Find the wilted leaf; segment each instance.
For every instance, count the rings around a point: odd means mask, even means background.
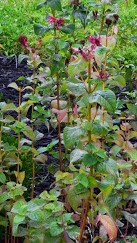
[[[18,178],[19,183],[21,183],[22,184],[25,178],[25,171],[20,172],[14,171],[14,173],[16,177],[17,178]]]
[[[57,110],[59,109],[52,108],[52,112],[55,114],[57,114],[57,121],[60,122],[64,119],[67,113],[67,110],[66,109],[62,110]]]
[[[101,215],[101,214],[97,216],[97,222],[101,222],[101,223],[104,227],[105,228],[110,240],[111,241],[112,241],[116,240],[117,236],[117,229],[116,225],[114,221],[110,216],[106,215]]]

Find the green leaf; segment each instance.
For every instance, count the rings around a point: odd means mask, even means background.
[[[131,159],[136,161],[137,159],[137,150],[133,149],[134,150],[127,151],[127,152]]]
[[[54,236],[52,237],[60,235],[64,230],[61,224],[60,226],[56,221],[54,223],[53,221],[50,225],[50,232],[51,236]]]
[[[0,216],[0,225],[3,225],[1,226],[7,227],[8,225],[8,219],[6,217]]]
[[[110,206],[108,207],[112,209],[117,207],[122,199],[121,195],[115,194],[110,196],[109,196],[107,200],[107,205]]]
[[[36,211],[34,210],[40,209],[46,204],[45,200],[37,198],[33,199],[32,200],[28,202],[28,211],[32,212],[30,211]]]
[[[20,89],[16,83],[14,82],[11,83],[7,86],[11,88],[12,88],[18,91],[20,90]]]
[[[130,103],[128,104],[127,105],[127,106],[130,112],[136,116],[137,116],[137,102],[136,104],[132,104]]]
[[[78,84],[70,82],[67,82],[67,86],[69,91],[74,95],[77,96],[81,96],[81,95],[86,93],[85,88],[83,83],[78,83]]]
[[[42,34],[46,33],[51,29],[40,24],[34,24],[34,31],[36,35],[44,35]]]
[[[27,204],[22,200],[18,200],[20,201],[15,202],[11,210],[12,213],[19,214],[23,216],[26,214],[27,210]]]
[[[25,221],[25,216],[17,215],[16,214],[13,220],[13,224],[17,224],[18,225],[22,223],[23,223],[24,219]]]
[[[61,11],[62,11],[61,1],[59,0],[47,0],[47,4],[52,10]]]
[[[64,33],[69,34],[73,34],[73,33],[75,29],[75,24],[69,24],[64,27],[59,29]]]
[[[137,0],[134,0],[134,4],[136,4],[137,6]]]
[[[107,83],[109,83],[111,85],[115,86],[122,87],[126,86],[126,82],[124,78],[122,77],[124,76],[119,75],[118,76],[108,79]]]
[[[28,212],[27,215],[31,220],[36,222],[43,223],[44,223],[45,218],[44,217],[44,211],[42,211],[38,209],[32,212]]]
[[[68,202],[75,212],[78,211],[78,207],[81,205],[82,199],[87,199],[89,195],[89,192],[85,187],[83,191],[81,190],[82,184],[79,191],[78,188],[73,186],[71,187],[70,188],[67,192],[67,200]]]
[[[87,65],[87,61],[83,60],[85,59],[83,58],[79,55],[77,59],[69,63],[68,68],[68,73],[70,76],[74,76],[74,75],[78,74],[86,69],[88,64]]]
[[[128,222],[130,222],[133,226],[134,228],[136,226],[137,228],[137,213],[133,214],[131,214],[125,211],[122,211],[124,216]]]
[[[4,173],[2,172],[0,172],[0,182],[3,184],[5,184],[6,181],[6,177]]]
[[[95,61],[97,62],[98,66],[102,66],[101,65],[105,57],[106,51],[107,53],[107,48],[103,46],[99,47],[98,46],[95,50]]]
[[[107,200],[108,196],[111,194],[113,187],[114,189],[115,183],[115,182],[112,176],[110,175],[106,176],[100,183],[99,181],[99,188],[103,194],[105,200],[106,198]]]
[[[96,155],[89,154],[85,154],[83,160],[84,165],[86,166],[89,165],[87,166],[92,166],[98,163],[98,159]]]
[[[95,103],[99,104],[99,105],[104,107],[108,112],[113,113],[115,111],[116,107],[116,98],[114,92],[113,92],[110,90],[97,90],[99,91],[95,91],[92,95],[89,96],[89,103],[91,104]]]
[[[63,133],[63,134],[64,141],[66,148],[70,148],[74,146],[79,140],[81,135],[82,135],[82,131],[81,127],[77,126],[73,127],[65,127]]]
[[[110,175],[116,176],[117,170],[118,170],[118,166],[116,161],[110,158],[108,161],[103,162],[99,164],[98,164],[96,168],[97,172],[101,173],[103,175],[112,174]]]
[[[72,226],[68,226],[66,230],[68,234],[68,236],[72,239],[76,239],[78,236],[80,232],[80,228],[79,227],[75,225],[70,225]]]
[[[45,1],[37,5],[37,8],[38,10],[41,9],[41,8],[46,6],[47,5],[47,1]]]
[[[1,110],[3,111],[1,112],[10,111],[8,110],[16,111],[17,110],[16,106],[12,103],[8,103],[10,104],[5,104],[5,106],[3,106]]]
[[[20,54],[19,53],[18,60],[18,64],[22,64],[21,63],[24,59],[28,59],[28,55]],[[18,81],[23,80],[26,78],[22,76],[17,79]]]
[[[89,184],[88,178],[86,174],[82,173],[80,174],[79,174],[77,178],[78,182],[84,186],[86,188],[88,188]]]
[[[8,192],[3,192],[0,196],[0,204],[1,204],[7,200],[8,199],[10,199],[10,194],[9,196]]]
[[[84,150],[76,149],[72,151],[70,155],[70,163],[73,163],[78,161],[82,159],[85,154],[86,154],[88,153]]]

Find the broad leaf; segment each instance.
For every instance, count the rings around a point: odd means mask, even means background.
[[[78,84],[70,82],[67,82],[67,86],[69,91],[74,95],[77,96],[81,96],[81,95],[86,93],[85,88],[83,83],[78,83]]]
[[[4,173],[2,172],[0,172],[0,182],[3,184],[5,184],[6,181],[6,177]]]
[[[47,1],[45,1],[37,5],[37,9],[41,9],[41,8],[46,6],[47,5]]]
[[[20,90],[20,89],[16,83],[14,82],[11,83],[7,86],[11,88],[12,88],[18,91]]]
[[[137,213],[133,214],[131,214],[125,211],[123,211],[123,214],[127,221],[131,223],[133,226],[134,228],[136,226],[137,228]]]
[[[127,151],[127,152],[131,159],[136,161],[137,159],[137,150],[134,149],[132,150]]]
[[[114,221],[110,216],[106,215],[101,215],[101,213],[98,217],[97,215],[97,222],[101,222],[101,223],[105,228],[109,237],[110,242],[111,241],[115,241],[117,237],[117,230],[118,232],[116,225]]]
[[[59,29],[64,33],[69,34],[73,34],[73,33],[75,29],[75,25],[73,24],[69,24],[64,27]]]
[[[83,71],[87,68],[87,62],[83,59],[85,58],[83,58],[79,55],[77,59],[69,63],[68,68],[68,73],[70,76],[74,76],[74,75],[78,74]]]
[[[124,78],[122,77],[124,76],[119,75],[118,76],[110,78],[107,82],[108,83],[113,86],[123,87],[126,86],[126,82]]]
[[[113,113],[115,111],[116,107],[116,98],[114,92],[113,92],[110,90],[97,90],[99,91],[95,91],[92,95],[89,96],[89,103],[92,104],[96,103],[105,108],[108,112]]]
[[[66,147],[66,148],[70,148],[74,146],[75,144],[79,142],[80,136],[82,135],[82,131],[81,127],[77,126],[73,126],[75,127],[65,127],[63,133],[64,142]]]
[[[84,150],[76,149],[72,151],[70,155],[70,163],[73,163],[78,161],[82,159],[85,154],[86,154],[88,153]]]
[[[137,102],[136,104],[132,104],[130,103],[128,104],[127,105],[127,106],[130,112],[136,116],[137,116]]]
[[[61,1],[59,0],[47,0],[47,4],[52,10],[61,11],[62,11]]]
[[[60,235],[64,230],[61,224],[60,226],[56,221],[54,223],[53,221],[50,225],[50,232],[51,236],[54,236],[52,237]]]
[[[34,31],[36,35],[43,35],[43,34],[48,32],[50,29],[50,28],[44,26],[39,24],[34,24]]]
[[[34,221],[39,223],[43,223],[45,218],[44,217],[44,211],[38,209],[32,212],[28,212],[27,215],[30,219]]]
[[[86,189],[82,191],[81,189],[81,194],[77,189],[77,188],[72,186],[72,188],[71,186],[67,192],[67,201],[76,213],[77,210],[78,212],[78,207],[81,206],[82,199],[87,199],[89,196],[89,191],[85,188]],[[82,188],[82,185],[81,186]]]

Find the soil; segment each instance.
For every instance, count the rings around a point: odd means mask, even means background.
[[[31,70],[28,69],[26,60],[25,60],[20,64],[17,63],[17,58],[16,56],[10,57],[12,58],[7,58],[3,56],[0,56],[0,101],[11,101],[15,103],[16,105],[18,102],[18,98],[17,93],[14,89],[8,88],[8,84],[12,83],[10,82],[14,82],[21,76],[28,77],[32,74]],[[36,175],[36,180],[35,195],[41,194],[40,193],[44,190],[50,190],[52,184],[54,180],[54,176],[48,171],[48,166],[51,166],[53,163],[56,171],[57,162],[49,153],[48,155],[48,159],[46,163],[41,165]],[[36,143],[37,147],[41,146],[45,146],[50,143],[53,139],[57,138],[57,131],[53,129],[52,128],[49,132],[46,127],[44,125],[40,127],[41,131],[44,135],[44,136],[40,141],[40,143]],[[135,235],[137,238],[137,229],[134,227],[129,223],[128,226],[128,230],[127,235]],[[126,229],[126,224],[124,221],[124,226],[120,229],[123,235]],[[87,243],[91,243],[90,237],[88,237]],[[130,242],[132,241],[128,241],[126,242]],[[19,242],[21,242],[20,239]]]

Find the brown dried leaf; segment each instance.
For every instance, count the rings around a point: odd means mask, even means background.
[[[52,112],[55,114],[57,114],[57,118],[58,122],[61,122],[63,120],[67,113],[67,110],[66,109],[62,110],[57,110],[59,109],[52,108]]]
[[[110,240],[112,241],[116,240],[117,236],[117,229],[116,225],[114,221],[110,216],[106,215],[100,215],[102,214],[98,215],[97,220],[97,222],[101,222],[101,223],[104,227],[106,230]]]

